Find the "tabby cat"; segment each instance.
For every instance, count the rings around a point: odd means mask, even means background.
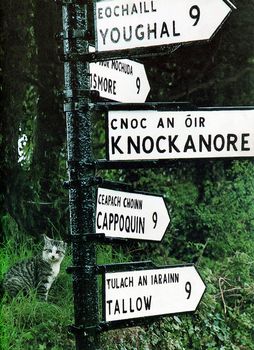
[[[44,235],[44,247],[41,256],[36,256],[24,261],[21,261],[15,264],[7,273],[4,279],[3,284],[4,289],[10,296],[15,297],[19,292],[23,292],[24,294],[28,294],[29,290],[35,289],[39,299],[43,300],[47,300],[49,291],[53,282],[56,278],[60,270],[60,265],[64,257],[66,249],[66,244],[62,241],[51,239]]]

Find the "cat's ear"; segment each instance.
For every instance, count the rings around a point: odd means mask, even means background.
[[[50,241],[52,240],[48,237],[47,236],[46,234],[43,234],[44,241],[45,243],[49,241]]]

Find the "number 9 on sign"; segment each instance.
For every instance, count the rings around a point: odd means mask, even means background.
[[[198,23],[200,19],[200,8],[196,5],[195,5],[191,7],[189,13],[190,17],[196,21],[194,23],[193,26],[196,26]]]
[[[157,212],[154,212],[152,216],[153,224],[154,222],[154,224],[153,228],[154,230],[157,225],[158,220],[158,216]]]
[[[191,283],[190,282],[186,282],[185,286],[185,290],[188,295],[187,294],[187,299],[189,299],[191,295]]]
[[[136,80],[137,94],[141,93],[140,92],[141,82],[139,77],[137,77]]]

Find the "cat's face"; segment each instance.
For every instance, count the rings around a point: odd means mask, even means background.
[[[45,234],[44,236],[44,241],[43,256],[43,260],[48,261],[46,262],[53,263],[60,262],[63,260],[65,253],[67,244],[65,242],[48,238]]]

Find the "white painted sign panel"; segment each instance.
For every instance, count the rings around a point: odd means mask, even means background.
[[[95,15],[96,39],[97,51],[102,51],[115,50],[173,44],[194,41],[206,40],[210,39],[235,6],[230,1],[224,0],[148,0],[142,1],[132,0],[107,0],[96,2]]]
[[[206,287],[199,274],[194,266],[182,266],[178,267],[162,268],[148,270],[121,272],[106,273],[104,283],[105,300],[104,301],[104,311],[105,321],[116,321],[144,317],[172,314],[195,311],[201,299]]]
[[[161,241],[170,221],[168,213],[163,197],[154,195],[126,192],[103,188],[98,188],[97,194],[96,217],[96,233],[104,233],[106,237],[122,238],[157,241]]]
[[[254,109],[247,109],[233,110],[229,109],[219,110],[212,110],[206,109],[194,111],[164,111],[142,110],[113,110],[108,112],[108,156],[109,160],[134,160],[208,158],[247,157],[254,157]]]
[[[143,64],[127,59],[106,61],[94,63],[90,63],[90,88],[99,92],[101,97],[124,103],[144,103],[150,90],[150,85],[148,81],[145,69]]]

